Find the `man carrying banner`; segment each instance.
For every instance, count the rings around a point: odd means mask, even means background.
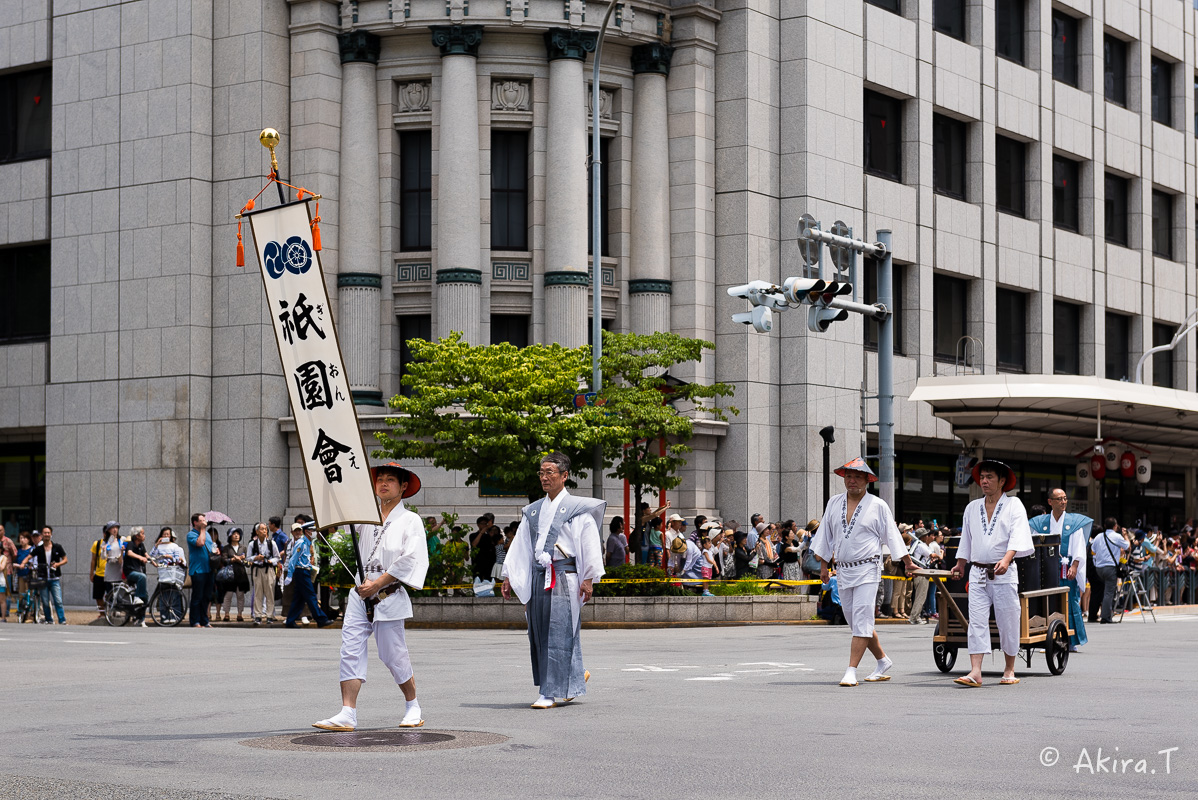
[[[591,597],[594,583],[604,574],[599,530],[607,503],[601,500],[572,496],[565,488],[571,465],[570,459],[562,453],[551,453],[541,460],[539,478],[547,496],[523,508],[519,528],[504,562],[502,594],[508,600],[514,592],[525,605],[534,684],[540,688],[540,696],[530,707],[543,710],[556,706],[559,698],[568,702],[585,693],[589,674],[583,666],[580,639],[580,609]]]
[[[1012,563],[1015,558],[1032,555],[1034,548],[1025,508],[1019,498],[1004,496],[1017,485],[1016,474],[1003,462],[987,459],[979,462],[973,467],[972,478],[982,489],[984,496],[968,504],[965,509],[956,565],[952,569],[953,579],[960,579],[968,567],[969,624],[967,637],[971,663],[971,672],[953,681],[968,688],[981,686],[981,668],[984,657],[993,651],[989,622],[991,606],[999,632],[1001,648],[1005,656],[1005,669],[999,684],[1012,685],[1020,681],[1014,675],[1015,658],[1019,651],[1021,613],[1018,586],[1018,567]]]
[[[406,711],[398,727],[421,727],[424,723],[417,697],[413,671],[405,641],[405,620],[412,616],[412,604],[403,584],[421,589],[429,566],[427,545],[423,523],[402,501],[418,492],[421,484],[417,476],[393,461],[370,470],[385,524],[361,526],[357,557],[363,573],[363,582],[350,592],[343,622],[340,670],[342,710],[333,717],[314,723],[314,727],[335,731],[353,731],[357,725],[356,707],[358,695],[367,673],[367,646],[371,633],[375,636],[379,657],[390,671],[406,700]]]
[[[1067,512],[1068,496],[1062,487],[1051,490],[1048,498],[1051,512],[1028,520],[1033,534],[1043,535],[1048,534],[1060,536],[1060,553],[1062,563],[1066,565],[1066,573],[1062,582],[1069,587],[1070,626],[1075,630],[1070,637],[1069,651],[1074,652],[1088,641],[1080,603],[1081,593],[1086,581],[1087,544],[1093,520],[1081,514]]]
[[[818,534],[812,541],[812,551],[821,564],[821,580],[825,585],[830,582],[829,563],[835,561],[837,572],[837,587],[844,614],[850,626],[852,635],[849,665],[839,685],[853,687],[858,685],[856,669],[867,648],[877,660],[876,670],[864,679],[868,682],[879,682],[891,680],[887,673],[893,663],[884,653],[875,630],[875,605],[882,570],[882,544],[888,545],[892,559],[901,558],[909,570],[916,569],[900,535],[890,508],[880,497],[866,493],[867,484],[878,478],[861,457],[857,457],[834,472],[843,478],[846,491],[829,499]]]

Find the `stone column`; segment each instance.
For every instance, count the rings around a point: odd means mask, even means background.
[[[477,71],[476,63],[483,32],[482,26],[432,26],[432,41],[440,50],[442,58],[438,135],[436,273],[437,336],[446,336],[459,330],[470,344],[481,344],[481,214]]]
[[[595,51],[597,32],[556,28],[544,33],[550,68],[549,87],[545,229],[545,313],[547,342],[575,348],[587,344],[588,299],[587,210],[587,173],[586,110],[583,68],[587,53]]]
[[[672,289],[670,278],[670,203],[667,103],[666,85],[673,48],[659,42],[633,47],[631,59],[634,75],[631,188],[630,328],[634,333],[645,334],[670,330],[670,297]]]
[[[356,404],[381,406],[380,369],[381,280],[380,268],[380,191],[378,102],[376,84],[376,68],[382,43],[378,36],[364,31],[350,31],[339,35],[342,76],[340,181],[340,245],[338,282],[339,338],[351,391]]]

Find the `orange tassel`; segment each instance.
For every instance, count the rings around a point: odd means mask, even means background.
[[[311,223],[313,246],[316,251],[322,251],[321,236],[319,225],[320,220],[319,211],[319,201],[317,201],[315,208],[315,215]],[[300,192],[305,191],[301,189]]]
[[[245,207],[245,210],[253,210],[255,206],[255,202],[253,199],[249,199]]]
[[[305,194],[307,194],[307,190],[301,187],[297,192],[297,201],[303,201]]]
[[[241,267],[245,267],[244,248],[242,237],[242,225],[241,220],[238,220],[236,256],[236,266]]]

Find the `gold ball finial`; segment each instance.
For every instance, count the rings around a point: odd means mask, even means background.
[[[275,148],[280,144],[280,134],[276,129],[268,127],[262,130],[259,137],[260,143],[269,150],[271,161],[272,171],[277,177],[278,171],[278,164],[275,152]]]

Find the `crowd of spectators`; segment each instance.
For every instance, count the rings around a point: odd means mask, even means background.
[[[164,565],[186,566],[191,593],[189,624],[209,628],[213,620],[269,625],[280,622],[279,610],[286,614],[286,625],[328,624],[339,616],[329,587],[313,585],[319,565],[314,530],[303,528],[312,517],[297,514],[287,531],[280,516],[249,526],[248,539],[240,526],[217,527],[197,513],[181,543],[171,527],[163,527],[148,550],[144,528],[135,527],[124,537],[116,520],[107,523],[90,547],[89,575],[97,613],[103,616],[105,596],[114,581],[128,580],[136,599],[135,622],[145,625],[149,568]],[[754,513],[745,527],[735,520],[721,522],[699,515],[689,520],[672,511],[670,502],[655,509],[643,502],[629,530],[619,516],[602,532],[605,563],[609,567],[641,562],[660,567],[671,577],[696,581],[696,591],[708,595],[707,581],[767,580],[800,594],[821,594],[827,614],[835,617],[835,578],[828,584],[794,584],[820,579],[820,566],[809,546],[821,523],[816,518],[801,526],[793,519],[771,522]],[[1150,601],[1157,604],[1198,603],[1198,540],[1192,520],[1168,535],[1155,527],[1125,528],[1112,518],[1093,526],[1083,608],[1089,608],[1090,621],[1109,620],[1107,585],[1119,561],[1140,577]],[[48,525],[32,531],[20,531],[16,541],[0,532],[0,621],[7,621],[22,597],[33,607],[32,618],[47,624],[66,624],[61,581],[68,556]],[[518,519],[501,528],[491,512],[478,517],[473,530],[457,529],[469,546],[468,571],[473,581],[501,581],[504,559],[519,525]],[[912,625],[937,619],[936,596],[925,580],[882,580],[876,610],[879,618],[906,617]],[[955,532],[947,527],[918,520],[898,526],[917,562],[931,568],[951,568],[943,562],[945,538]],[[426,524],[430,554],[438,553],[446,534],[443,524],[428,516]],[[883,571],[888,576],[903,577],[903,564],[883,549]],[[1111,530],[1112,558],[1101,552],[1102,534]],[[1045,512],[1034,504],[1028,516]]]

